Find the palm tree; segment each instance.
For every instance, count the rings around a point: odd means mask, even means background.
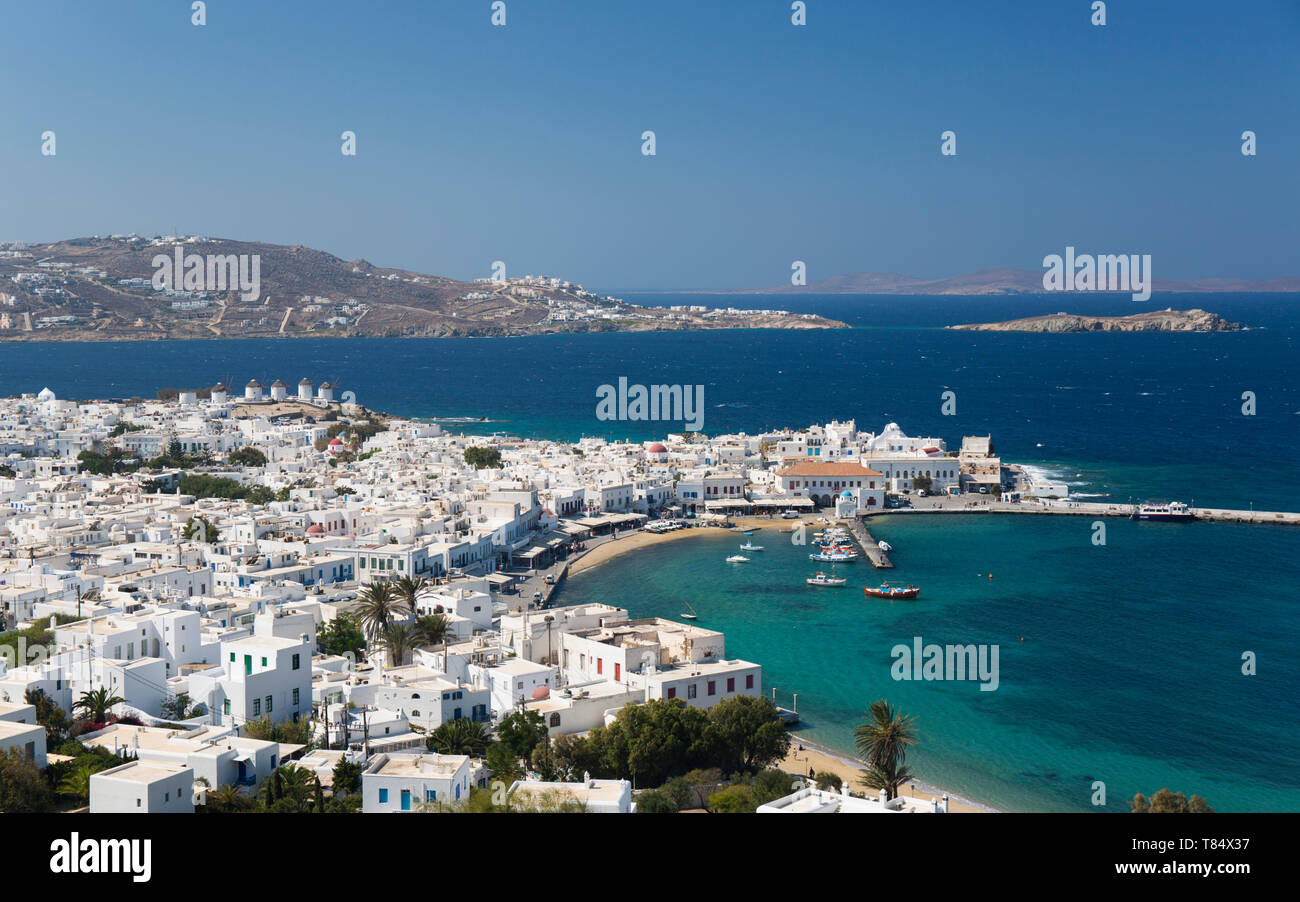
[[[214,813],[224,813],[246,811],[253,807],[254,801],[238,787],[229,783],[207,792],[205,810]]]
[[[491,738],[486,725],[462,718],[445,722],[427,735],[426,742],[428,748],[440,754],[482,756],[485,752]]]
[[[356,610],[372,641],[391,623],[397,612],[397,603],[390,583],[376,581],[368,584],[359,592],[359,602]]]
[[[388,666],[402,666],[416,646],[414,632],[411,627],[403,625],[390,625],[384,628],[378,640],[379,644],[385,651]]]
[[[58,785],[58,793],[73,796],[83,802],[89,800],[90,794],[90,779],[93,774],[104,768],[98,767],[94,762],[86,760],[77,764],[74,769],[65,775]]]
[[[106,721],[108,713],[113,706],[125,702],[123,698],[110,694],[108,690],[102,687],[98,689],[83,692],[74,706],[74,711],[80,710],[85,712],[87,719],[94,723],[102,723]]]
[[[392,590],[406,612],[413,616],[417,614],[419,597],[426,591],[428,584],[424,578],[414,578],[408,575],[404,575],[392,583]]]
[[[907,747],[917,743],[913,717],[904,715],[883,698],[871,704],[862,723],[855,728],[855,743],[859,754],[867,764],[859,781],[869,788],[886,790],[888,800],[896,797],[900,785],[912,779],[914,774],[904,764]]]
[[[315,773],[306,768],[295,765],[284,765],[275,772],[274,790],[275,798],[268,805],[283,799],[291,800],[294,810],[300,813],[305,811],[314,794]]]
[[[418,617],[412,631],[416,646],[433,646],[442,642],[449,632],[449,622],[443,614],[432,614]]]

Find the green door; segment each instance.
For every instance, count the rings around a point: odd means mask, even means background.
[[[251,675],[252,669],[252,655],[245,655],[244,657],[245,675]]]

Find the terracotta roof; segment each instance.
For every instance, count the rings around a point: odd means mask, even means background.
[[[829,462],[803,461],[778,471],[778,475],[783,476],[818,477],[858,477],[869,476],[880,477],[884,475],[880,472],[867,468],[856,462]]]

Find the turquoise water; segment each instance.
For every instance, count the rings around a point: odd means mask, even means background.
[[[1105,782],[1109,810],[1125,810],[1127,798],[1165,788],[1204,796],[1221,811],[1300,811],[1300,770],[1297,759],[1300,616],[1295,589],[1300,583],[1300,530],[1246,525],[1152,524],[1109,519],[1105,546],[1093,546],[1090,519],[1073,517],[902,514],[877,517],[869,526],[894,546],[892,579],[918,583],[923,593],[914,603],[866,600],[860,588],[882,576],[865,561],[837,568],[851,580],[844,589],[806,587],[802,580],[819,568],[775,526],[754,534],[765,548],[744,565],[725,564],[741,537],[704,534],[635,551],[570,578],[558,604],[599,601],[624,605],[635,615],[677,617],[689,601],[703,626],[726,632],[728,654],[762,663],[766,690],[788,707],[797,691],[802,734],[835,750],[853,753],[852,731],[868,702],[883,696],[917,718],[921,742],[909,759],[921,780],[1006,811],[1090,810],[1093,780]],[[978,682],[894,681],[890,649],[917,636],[927,643],[999,645],[999,686],[995,691],[980,691]],[[1241,654],[1249,649],[1258,658],[1258,676],[1243,676]]]

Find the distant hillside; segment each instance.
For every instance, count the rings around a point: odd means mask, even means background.
[[[1220,316],[1198,308],[1187,310],[1168,310],[1147,312],[1121,317],[1083,316],[1063,313],[992,323],[952,325],[945,328],[956,330],[981,331],[1064,333],[1105,331],[1150,331],[1195,332],[1237,331],[1242,329],[1241,324],[1226,321]]]
[[[638,306],[587,291],[580,285],[559,279],[529,277],[467,282],[400,269],[377,267],[362,259],[347,261],[312,248],[206,238],[144,238],[133,235],[74,239],[47,244],[0,244],[0,340],[101,340],[322,336],[495,336],[551,333],[758,328],[801,329],[844,328],[844,323],[816,316],[775,311],[743,311],[696,308],[673,310]],[[179,243],[183,259],[196,254],[206,278],[190,287],[180,277],[170,288],[154,286],[155,257],[173,258]],[[245,254],[245,275],[252,276],[252,257],[259,259],[257,297],[227,282],[209,281],[208,260]],[[228,271],[218,261],[211,273]]]
[[[925,295],[986,295],[1043,293],[1043,271],[999,267],[943,279],[920,279],[894,273],[879,273],[867,272],[835,276],[811,282],[805,286],[776,286],[735,292],[767,294],[817,293]],[[1229,279],[1154,280],[1153,292],[1300,292],[1300,275],[1264,281]]]

